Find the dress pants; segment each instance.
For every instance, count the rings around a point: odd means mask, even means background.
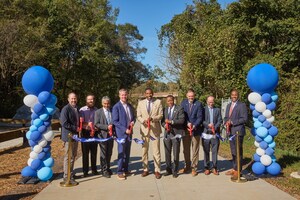
[[[126,139],[125,137],[125,142],[123,143],[118,143],[118,165],[117,172],[118,174],[122,174],[124,172],[128,172],[129,162],[130,157],[131,143],[131,139],[128,135]]]
[[[199,160],[199,156],[200,140],[200,136],[192,136],[192,137],[188,134],[182,138],[183,144],[183,150],[185,163],[185,167],[188,168],[192,167],[193,168],[196,170],[197,170],[197,168]],[[191,159],[191,155],[190,150],[191,152],[191,145],[192,147],[192,161]]]
[[[170,139],[176,135],[173,133],[165,133],[164,142],[165,152],[166,166],[166,170],[169,172],[178,172],[179,161],[180,143],[180,138]],[[171,157],[172,149],[173,147],[173,156],[174,160],[173,165],[172,167],[172,162]]]
[[[153,135],[152,138],[153,136],[156,140],[151,141],[152,144],[153,156],[155,171],[160,173],[161,163],[160,145],[160,138],[159,136],[157,137]],[[145,171],[149,171],[148,160],[148,155],[150,139],[149,137],[142,137],[142,140],[144,140],[144,143],[142,147],[143,153],[142,158],[143,166],[143,170]]]
[[[83,142],[81,143],[82,151],[82,164],[83,168],[82,169],[84,174],[88,174],[89,168],[89,155],[90,153],[91,164],[91,168],[93,172],[97,171],[96,161],[97,153],[97,143],[95,142]],[[91,138],[90,135],[90,131],[86,130],[83,130],[82,133],[82,137],[85,138]]]
[[[106,172],[106,171],[110,170],[110,163],[112,154],[113,146],[114,141],[113,140],[109,140],[105,142],[101,142],[99,143],[100,151],[100,165],[102,172]]]
[[[232,157],[232,161],[234,171],[235,170],[237,170],[237,160],[236,143],[236,135],[230,142],[230,146]],[[243,161],[243,142],[244,136],[239,136],[239,143],[240,159],[239,157],[240,161],[240,170],[242,169]]]
[[[77,155],[78,146],[78,142],[72,140],[71,155],[70,164],[70,168],[71,176],[70,174],[71,180],[74,175],[73,168],[74,170],[74,162]],[[68,172],[68,156],[69,142],[65,142],[64,145],[64,159],[63,172],[64,170],[63,178],[67,178]]]
[[[220,143],[218,138],[216,137],[217,138],[205,139],[202,138],[202,142],[204,154],[204,168],[206,169],[210,169],[210,148],[212,152],[212,168],[217,169],[217,158],[218,154],[219,146]]]

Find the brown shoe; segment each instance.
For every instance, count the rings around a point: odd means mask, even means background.
[[[193,168],[191,173],[193,177],[198,175],[198,172],[194,169]]]
[[[219,173],[217,169],[213,169],[212,172],[214,175],[219,175]]]
[[[228,171],[225,173],[225,175],[232,176],[235,170],[232,169]]]
[[[210,170],[206,169],[204,173],[205,175],[209,175],[210,174]]]
[[[127,177],[130,176],[135,175],[130,171],[126,171],[128,172],[124,172],[123,175]]]
[[[158,172],[155,172],[155,175],[156,179],[160,179],[162,175]]]
[[[119,180],[126,180],[126,177],[122,174],[118,174],[117,177]]]
[[[190,173],[191,172],[191,168],[182,168],[184,169],[180,169],[179,172],[180,173]]]
[[[233,174],[232,175],[233,180],[234,179],[238,179],[238,172],[234,170]]]
[[[140,175],[143,177],[145,177],[149,175],[149,172],[147,171],[142,171],[144,172]]]

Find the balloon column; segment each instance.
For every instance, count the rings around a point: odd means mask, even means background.
[[[28,94],[24,97],[23,101],[26,106],[30,107],[32,112],[31,117],[31,125],[28,132],[26,133],[26,137],[28,140],[32,150],[29,155],[30,157],[27,162],[28,166],[22,169],[21,173],[23,177],[38,177],[39,180],[43,181],[47,181],[52,177],[53,173],[52,168],[54,164],[54,160],[51,156],[51,141],[54,137],[54,133],[51,129],[51,118],[55,111],[55,105],[57,101],[56,96],[50,93],[53,88],[54,82],[53,78],[51,74],[48,70],[43,67],[39,66],[33,66],[24,73],[22,80],[22,84],[24,91]]]
[[[276,103],[278,99],[278,95],[274,90],[278,84],[279,77],[276,69],[271,65],[266,63],[262,63],[257,65],[250,69],[247,76],[247,83],[250,88],[253,92],[248,95],[248,99],[250,103],[250,108],[252,111],[254,126],[251,131],[252,135],[256,138],[254,144],[257,148],[253,158],[255,162],[252,166],[252,170],[256,175],[260,175],[266,173],[266,172],[274,176],[279,174],[281,170],[280,165],[276,161],[274,154],[276,144],[274,138],[278,133],[277,127],[272,124],[275,119],[272,113],[276,107]]]

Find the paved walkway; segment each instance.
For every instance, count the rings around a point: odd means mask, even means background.
[[[57,178],[34,198],[36,200],[43,200],[47,199],[62,200],[70,199],[74,200],[78,199],[100,200],[112,199],[125,200],[146,200],[144,199],[156,200],[160,199],[165,200],[177,200],[187,199],[191,200],[208,199],[224,200],[241,199],[269,199],[276,200],[295,199],[295,198],[262,180],[261,179],[244,183],[237,183],[231,182],[230,178],[225,175],[225,171],[231,168],[230,162],[219,157],[219,163],[220,175],[216,176],[212,174],[208,176],[204,175],[203,170],[203,152],[200,148],[199,175],[193,178],[190,174],[181,174],[177,179],[171,176],[163,177],[157,181],[153,174],[146,177],[141,177],[142,170],[141,157],[141,146],[133,142],[131,149],[131,155],[130,168],[136,175],[129,177],[124,181],[118,180],[115,174],[109,179],[105,178],[100,175],[77,179],[79,185],[74,187],[68,188],[61,187],[59,184],[63,178]],[[117,146],[115,142],[112,160],[112,169],[115,173],[117,165]],[[75,163],[76,175],[81,175],[81,156]],[[162,141],[161,140],[162,164],[162,172],[165,172],[164,155],[164,150]],[[181,145],[180,161],[181,168],[183,165],[183,154]],[[150,160],[152,161],[152,153],[150,147]],[[136,130],[134,136],[139,137]],[[153,161],[150,166],[153,170]],[[137,130],[138,126],[134,128]],[[97,163],[99,166],[99,159]]]

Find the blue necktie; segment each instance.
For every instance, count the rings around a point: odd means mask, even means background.
[[[214,124],[213,123],[213,108],[209,108],[210,118],[210,123]]]

